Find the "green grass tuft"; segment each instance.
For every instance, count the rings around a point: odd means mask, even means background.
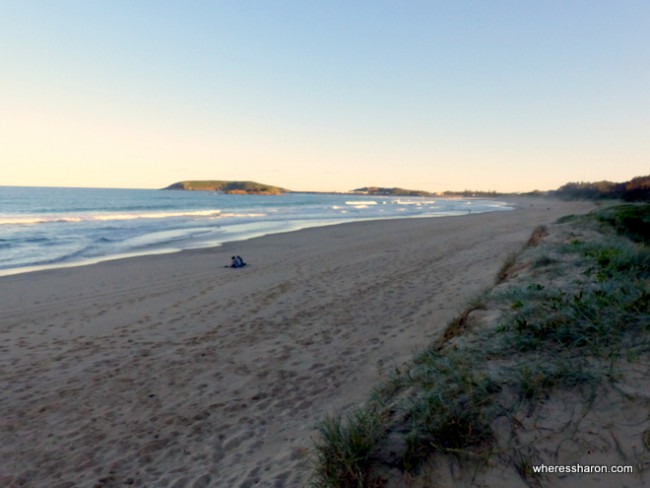
[[[317,459],[317,469],[315,476],[314,486],[321,488],[362,488],[368,486],[368,466],[371,454],[385,434],[385,428],[381,419],[377,412],[369,408],[360,408],[351,413],[345,422],[339,417],[328,417],[321,424],[319,428],[320,438],[315,444]]]

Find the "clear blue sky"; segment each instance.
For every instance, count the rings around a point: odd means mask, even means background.
[[[650,173],[650,1],[600,1],[308,1],[0,0],[0,185],[23,185],[158,188],[182,179],[251,179],[299,190],[343,191],[366,185],[397,186],[434,191],[471,189],[521,191],[553,189],[568,181],[625,180]]]

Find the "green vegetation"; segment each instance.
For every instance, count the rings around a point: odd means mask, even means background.
[[[315,447],[318,455],[318,475],[319,481],[316,486],[327,487],[335,486],[341,488],[363,487],[368,475],[366,471],[370,459],[370,455],[377,446],[380,439],[384,436],[383,425],[376,411],[371,409],[358,409],[351,414],[345,423],[338,417],[331,417],[324,420],[320,426],[321,441],[317,443]]]
[[[564,198],[575,199],[620,199],[628,201],[650,201],[650,175],[646,176],[636,177],[627,182],[621,183],[616,183],[608,181],[592,182],[573,182],[565,184],[553,193],[557,196]]]
[[[535,197],[547,195],[570,199],[620,199],[628,201],[650,201],[650,176],[635,177],[626,183],[615,183],[607,181],[595,182],[569,182],[553,192],[534,191],[527,193],[520,193],[515,195]],[[173,184],[163,189],[171,190],[217,191],[235,194],[282,194],[290,191],[280,187],[248,181],[197,180],[195,181],[182,181]],[[385,196],[432,197],[440,194],[421,190],[412,190],[396,187],[362,187],[351,192],[377,196]],[[445,191],[441,195],[448,197],[473,197],[496,198],[514,194],[491,191],[463,190],[465,191]]]
[[[489,423],[492,413],[487,408],[491,392],[498,391],[499,386],[480,369],[476,363],[459,351],[452,351],[447,354],[440,354],[434,350],[427,350],[414,359],[414,367],[399,378],[400,387],[419,392],[408,402],[407,415],[412,423],[409,438],[411,451],[420,452],[429,448],[441,450],[455,450],[483,444],[491,438]]]
[[[365,405],[349,414],[323,421],[315,448],[317,465],[313,483],[319,487],[383,487],[389,478],[395,479],[395,471],[409,479],[441,457],[452,457],[458,463],[477,463],[485,467],[495,456],[506,463],[528,483],[535,485],[539,480],[530,467],[539,464],[534,444],[525,444],[516,435],[522,428],[519,418],[528,418],[546,398],[559,391],[570,391],[589,406],[600,388],[617,381],[616,366],[622,361],[650,360],[650,252],[647,229],[650,206],[625,205],[604,209],[587,216],[565,217],[552,226],[536,228],[527,244],[505,264],[495,287],[474,300],[447,328],[440,338],[378,388]],[[484,308],[497,313],[488,323],[476,317]],[[509,444],[498,436],[512,436]]]
[[[198,181],[184,181],[175,183],[165,188],[165,190],[178,190],[201,191],[217,191],[232,194],[254,194],[275,195],[287,192],[285,189],[278,187],[250,181],[234,181],[212,180],[200,180]]]
[[[650,242],[650,205],[630,205],[618,206],[603,210],[598,215],[598,219],[603,222],[612,226],[617,232],[630,238],[636,241],[641,241]]]

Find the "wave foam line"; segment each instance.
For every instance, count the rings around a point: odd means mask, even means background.
[[[360,206],[377,205],[377,201],[346,201],[345,204],[347,205],[356,206]]]
[[[181,212],[136,213],[108,214],[96,214],[85,216],[71,216],[59,215],[46,217],[42,216],[10,217],[8,216],[0,217],[0,225],[30,225],[48,223],[72,223],[88,221],[113,221],[143,219],[159,219],[181,217],[206,217],[223,216],[220,210],[205,210],[203,211]],[[234,214],[226,214],[231,217]]]

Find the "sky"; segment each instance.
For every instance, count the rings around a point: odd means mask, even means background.
[[[622,181],[650,173],[650,3],[646,0],[443,1],[395,0],[268,1],[236,0],[0,0],[0,185],[160,188],[184,179],[252,180],[296,190],[346,191],[365,186],[383,186],[435,191],[468,189],[513,192],[554,189],[569,181]]]

